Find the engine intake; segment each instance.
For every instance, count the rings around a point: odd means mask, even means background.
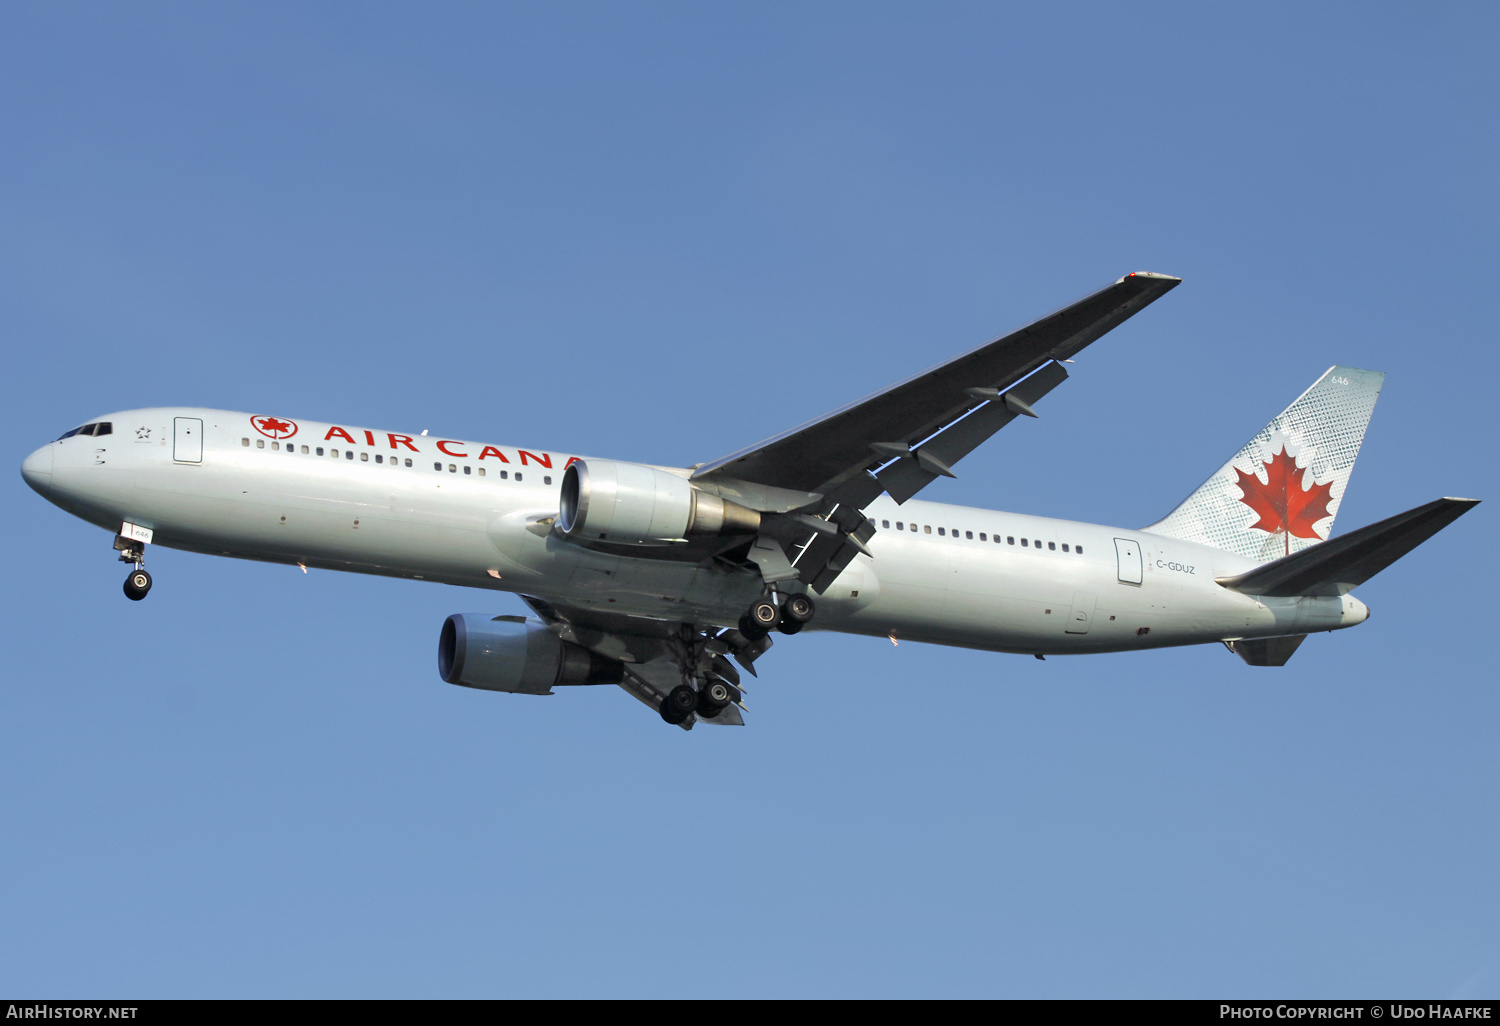
[[[472,688],[513,693],[550,694],[553,686],[619,684],[624,678],[623,664],[558,638],[540,622],[517,616],[490,616],[482,614],[453,614],[446,619],[440,634],[438,665],[440,675],[446,682]]]
[[[660,545],[683,542],[692,536],[756,534],[760,527],[760,513],[702,490],[683,477],[653,467],[607,460],[576,460],[564,470],[557,527],[564,537],[577,541],[604,541],[643,545]]]

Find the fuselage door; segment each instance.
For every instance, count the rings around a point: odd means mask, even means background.
[[[1118,580],[1123,583],[1140,585],[1143,581],[1143,574],[1141,552],[1138,544],[1134,540],[1115,538],[1115,546],[1117,551],[1118,573]]]
[[[174,421],[174,461],[188,463],[201,463],[203,446],[203,423],[200,418],[176,417]]]

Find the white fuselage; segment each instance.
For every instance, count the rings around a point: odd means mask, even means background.
[[[154,544],[210,554],[416,579],[534,595],[561,604],[665,619],[732,625],[764,588],[757,576],[672,560],[660,547],[641,557],[589,551],[559,537],[551,528],[569,455],[305,421],[285,422],[296,434],[283,439],[258,431],[249,414],[198,408],[159,408],[111,413],[109,436],[63,438],[33,453],[22,468],[28,484],[65,510],[116,533],[124,521],[152,530]],[[1368,610],[1355,598],[1257,598],[1225,589],[1214,580],[1244,572],[1255,564],[1232,553],[1139,531],[914,500],[898,505],[883,496],[864,510],[878,530],[867,546],[875,558],[858,557],[820,598],[814,628],[999,651],[1050,654],[1115,651],[1332,630],[1362,622]]]

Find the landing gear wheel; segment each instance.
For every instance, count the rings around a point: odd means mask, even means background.
[[[134,601],[139,601],[146,596],[152,585],[152,580],[148,572],[143,569],[138,569],[131,572],[124,584],[124,593],[126,597]]]
[[[794,635],[800,632],[806,625],[805,623],[783,618],[777,629],[785,635]]]
[[[782,603],[781,610],[783,620],[789,620],[799,624],[804,625],[812,620],[815,614],[815,606],[812,600],[803,594],[795,594],[790,596]]]
[[[728,685],[720,681],[715,681],[705,685],[702,689],[697,692],[696,701],[696,710],[698,715],[708,718],[715,718],[722,710],[729,705],[733,697],[733,692]]]
[[[697,709],[698,693],[688,684],[682,684],[675,687],[662,702],[660,709],[661,716],[667,723],[677,725],[683,723]]]
[[[776,604],[768,599],[762,599],[751,606],[746,616],[748,623],[762,634],[766,633],[777,626],[781,619],[781,613]]]

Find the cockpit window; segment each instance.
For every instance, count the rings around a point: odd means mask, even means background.
[[[75,435],[96,436],[108,435],[112,433],[112,422],[99,422],[84,425],[64,433],[58,440],[64,439]]]

